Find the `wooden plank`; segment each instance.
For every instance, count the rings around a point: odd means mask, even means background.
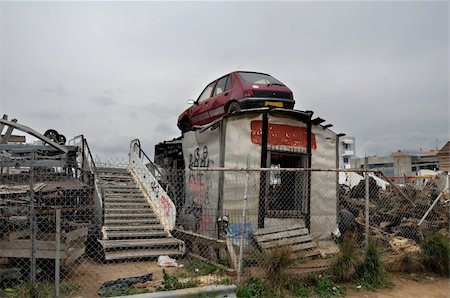
[[[81,247],[83,248],[77,248],[69,249],[69,251],[67,253],[67,257],[63,259],[63,263],[64,265],[68,265],[72,263],[82,256],[85,252],[85,247]]]
[[[225,240],[210,238],[212,237],[205,236],[192,232],[183,230],[175,229],[174,229],[173,233],[176,238],[181,239],[189,239],[194,242],[193,240],[200,242],[200,243],[206,245],[211,246],[211,245],[218,249],[226,249],[226,242]],[[190,239],[193,238],[195,239]]]
[[[317,244],[314,242],[305,242],[307,243],[293,245],[289,247],[294,251],[299,251],[307,249],[309,249],[317,247]]]
[[[229,262],[232,268],[232,269],[237,270],[238,268],[238,262],[236,254],[234,250],[234,247],[232,243],[232,239],[231,237],[227,237],[226,240],[227,249],[226,250]]]
[[[288,231],[279,232],[271,234],[268,234],[257,236],[255,238],[259,244],[261,242],[271,241],[279,239],[288,238],[296,236],[300,236],[307,235],[308,233],[308,229],[306,228],[302,228],[304,229],[300,229]]]
[[[297,237],[291,238],[287,238],[273,241],[269,242],[257,243],[259,244],[261,248],[265,249],[273,247],[280,246],[292,245],[300,243],[312,241],[312,239],[310,235],[306,235],[304,236]]]
[[[22,249],[31,249],[31,240],[13,240],[9,241],[0,241],[0,249],[15,249],[13,248]],[[55,250],[56,245],[55,241],[43,241],[37,240],[35,244],[36,244],[36,249],[39,250]],[[68,246],[63,244],[61,246],[61,250],[65,250]]]
[[[14,128],[13,126],[9,125],[5,133],[2,137],[0,143],[1,144],[7,144]],[[11,121],[12,123],[16,123],[17,121],[17,119],[12,119]]]
[[[3,140],[2,132],[5,125],[4,123],[0,123],[0,144]],[[5,113],[2,118],[3,120],[7,120],[8,118],[8,117]]]
[[[291,254],[291,259],[295,259],[304,258],[315,256],[319,256],[320,254],[319,250],[316,248],[312,248],[314,249],[306,249],[293,252],[292,256]]]
[[[30,258],[31,256],[31,250],[29,249],[20,249],[15,248],[11,249],[1,249],[0,252],[0,257],[17,258]],[[41,259],[55,259],[55,251],[47,250],[36,250],[36,258]],[[67,257],[67,251],[61,251],[60,255],[62,260],[63,259]]]
[[[281,227],[279,226],[275,227],[271,227],[259,229],[255,230],[253,233],[254,237],[256,235],[260,235],[285,231],[293,230],[298,229],[305,228],[305,224],[303,223],[299,223],[301,224],[297,224],[287,227]]]
[[[13,240],[29,236],[31,235],[29,230],[23,230],[19,231],[15,231],[9,232],[4,236],[4,239],[9,240]]]
[[[26,141],[26,140],[25,136],[14,135],[10,135],[10,138],[9,136],[8,142],[13,143],[25,143]],[[6,136],[5,135],[1,135],[2,139]]]
[[[78,238],[87,236],[88,232],[88,228],[86,227],[82,227],[66,233],[65,234],[63,237],[63,242],[67,244],[71,243],[73,241]]]

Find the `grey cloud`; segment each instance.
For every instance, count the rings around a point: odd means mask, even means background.
[[[47,86],[43,88],[42,89],[43,92],[47,94],[59,96],[65,96],[69,94],[69,93],[65,87],[61,84],[57,83],[57,84]]]

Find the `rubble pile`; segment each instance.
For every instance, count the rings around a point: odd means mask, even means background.
[[[434,206],[420,225],[417,225],[444,188],[446,175],[440,175],[438,178],[431,180],[421,189],[413,184],[399,185],[393,184],[384,189],[377,185],[375,179],[369,177],[369,219],[372,236],[382,247],[391,250],[395,250],[392,244],[394,238],[401,239],[403,238],[413,240],[416,244],[420,243],[424,236],[434,232],[443,231],[448,233],[448,229],[450,216],[448,201],[441,200]],[[339,205],[340,209],[347,209],[352,213],[360,225],[357,232],[361,235],[360,240],[364,240],[365,192],[365,181],[361,180],[359,184],[350,189],[341,185],[339,193]]]

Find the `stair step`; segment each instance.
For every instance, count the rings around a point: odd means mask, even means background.
[[[105,207],[105,214],[121,214],[123,217],[127,212],[128,214],[133,213],[142,215],[143,214],[149,214],[153,215],[154,214],[152,209],[150,208],[117,208],[109,209],[111,208],[106,209]]]
[[[106,209],[105,207],[105,211],[106,213],[125,212],[134,212],[143,213],[151,211],[153,212],[152,208],[147,204],[133,205],[125,204],[121,204],[119,205],[108,205]],[[106,202],[105,205],[106,207]]]
[[[109,174],[118,173],[129,173],[127,168],[105,167],[97,167],[96,169],[98,173],[105,173]]]
[[[126,213],[127,212],[119,213],[106,213],[105,216],[105,220],[123,218],[130,218],[128,219],[133,220],[136,218],[143,218],[141,219],[147,218],[152,219],[156,218],[155,214],[153,212],[149,212],[149,210],[144,210],[147,212],[143,213],[138,213],[134,212]]]
[[[120,198],[126,197],[124,198],[142,198],[144,197],[142,193],[140,192],[115,192],[105,190],[104,193],[105,197],[110,197],[115,198],[119,197]]]
[[[140,250],[135,250],[113,251],[106,251],[105,254],[105,260],[109,260],[123,259],[136,258],[157,257],[162,255],[175,256],[183,255],[183,252],[180,251],[175,249],[161,249],[153,250],[144,249]]]
[[[155,218],[141,218],[135,219],[137,218],[121,219],[113,219],[105,218],[104,224],[108,226],[112,225],[116,225],[125,224],[130,225],[149,224],[159,224],[159,220]]]
[[[160,230],[164,230],[161,224],[149,224],[147,225],[136,225],[116,226],[104,226],[104,230],[108,232],[111,231],[127,231],[146,230],[155,231]]]
[[[164,246],[179,245],[183,242],[174,238],[155,238],[153,239],[143,239],[121,240],[99,240],[104,249],[120,248],[131,247],[141,247],[160,246]]]
[[[120,198],[112,197],[114,198],[109,197],[105,197],[104,200],[105,203],[123,203],[127,202],[132,203],[143,203],[148,204],[148,202],[143,198],[125,198],[127,197]]]
[[[128,203],[105,203],[105,207],[106,207],[105,211],[108,212],[110,212],[118,210],[124,210],[122,209],[129,210],[134,210],[134,211],[142,209],[141,210],[143,211],[152,210],[150,205],[143,203],[134,204]]]
[[[167,236],[167,233],[163,230],[157,230],[155,231],[132,231],[134,232],[128,231],[109,231],[105,232],[107,239],[120,238],[127,238],[146,237],[150,238],[165,237]]]

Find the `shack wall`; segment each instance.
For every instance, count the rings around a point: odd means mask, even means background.
[[[322,239],[329,238],[331,232],[335,231],[337,227],[337,186],[338,172],[311,172],[310,187],[311,191],[310,204],[310,233],[314,239]],[[337,137],[335,132],[317,125],[312,125],[312,133],[314,134],[317,146],[312,152],[311,157],[311,168],[322,169],[336,169],[337,161]]]
[[[251,142],[251,125],[252,121],[261,121],[262,117],[260,113],[257,114],[245,114],[224,119],[226,127],[224,165],[227,168],[260,168],[261,162],[261,146]],[[242,214],[245,185],[247,179],[246,172],[224,172],[224,186],[223,203],[224,215],[228,216],[230,225],[237,224],[242,222]],[[260,182],[260,176],[258,172],[250,172],[249,177],[247,196],[247,222],[254,230],[257,226]]]
[[[217,237],[217,229],[216,222],[219,198],[219,173],[210,171],[193,171],[190,167],[199,167],[204,168],[220,166],[220,132],[218,128],[211,127],[201,131],[191,131],[184,134],[182,146],[185,163],[186,166],[185,171],[186,186],[185,201],[183,205],[181,217],[183,226],[187,229],[206,236],[213,237]]]

